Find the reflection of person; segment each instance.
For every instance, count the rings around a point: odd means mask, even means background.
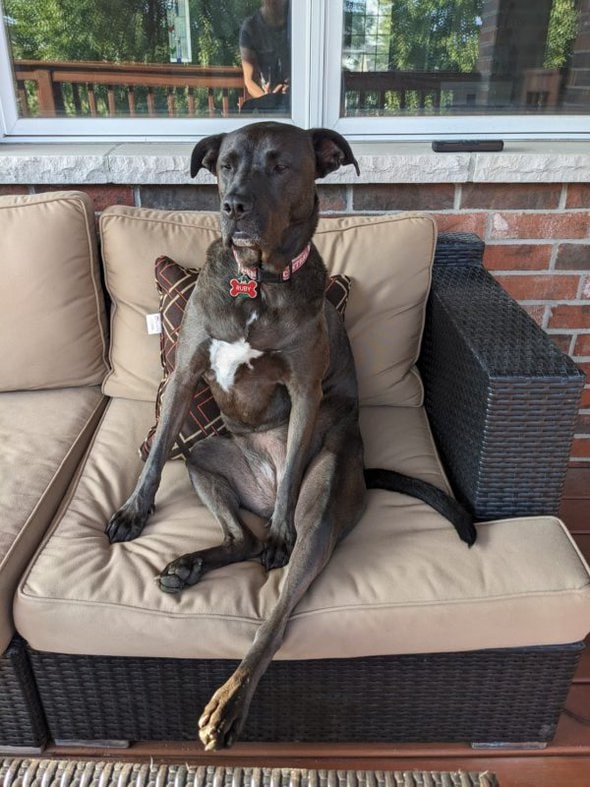
[[[289,88],[291,59],[289,22],[288,18],[289,4],[288,0],[262,0],[260,9],[245,19],[241,27],[239,43],[245,86],[252,99],[243,105],[242,111],[265,110],[288,111],[289,106],[288,92]]]

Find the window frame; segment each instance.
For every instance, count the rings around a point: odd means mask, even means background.
[[[393,117],[340,117],[341,54],[344,12],[342,4],[320,0],[296,0],[298,13],[292,13],[292,72],[303,76],[292,84],[292,118],[276,118],[306,128],[317,126],[332,128],[353,141],[419,141],[450,138],[554,139],[573,140],[590,139],[590,115],[478,115]],[[19,118],[10,62],[8,41],[4,24],[0,24],[0,134],[5,142],[64,141],[147,141],[193,139],[199,136],[232,130],[253,119],[236,116],[231,118]],[[1,0],[0,13],[4,14]]]
[[[325,31],[324,42],[326,58],[322,84],[324,89],[321,105],[323,109],[322,124],[337,131],[350,139],[360,141],[420,141],[445,138],[478,139],[500,138],[505,139],[565,139],[574,140],[590,139],[590,113],[585,115],[545,114],[535,116],[522,114],[508,115],[479,115],[391,117],[340,117],[340,88],[336,91],[330,89],[330,85],[341,85],[342,44],[344,12],[336,13],[334,4],[326,3],[323,27]]]

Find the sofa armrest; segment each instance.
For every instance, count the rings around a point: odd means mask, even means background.
[[[483,243],[477,236],[455,233],[439,238],[419,365],[425,387],[425,403],[438,449],[456,496],[471,509],[477,520],[543,514],[557,514],[584,377],[571,359],[552,343],[545,333],[481,266]]]

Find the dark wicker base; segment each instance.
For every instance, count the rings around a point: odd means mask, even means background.
[[[312,742],[546,742],[552,739],[582,648],[582,643],[565,646],[455,653],[361,658],[357,659],[273,662],[258,689],[241,739],[245,741]],[[194,740],[197,717],[214,690],[219,687],[235,668],[237,662],[78,656],[31,652],[30,656],[52,736],[62,741],[104,739],[143,740]]]
[[[0,747],[20,747],[30,749],[41,749],[45,746],[48,737],[47,728],[24,643],[18,639],[14,639],[5,653],[0,656]]]

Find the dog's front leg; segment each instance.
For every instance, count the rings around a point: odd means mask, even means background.
[[[286,458],[283,472],[279,479],[275,504],[272,517],[268,525],[268,535],[261,561],[268,570],[284,566],[288,561],[296,539],[294,520],[295,509],[304,472],[310,458],[310,454],[316,422],[322,398],[322,379],[325,367],[320,353],[317,357],[315,369],[309,370],[309,357],[305,358],[306,364],[305,374],[296,369],[287,385],[291,400],[291,409],[288,429]]]
[[[111,543],[133,540],[140,535],[154,507],[154,498],[160,482],[162,469],[169,455],[171,449],[188,413],[197,380],[205,370],[206,354],[200,343],[195,351],[191,351],[190,343],[178,344],[176,360],[176,368],[169,380],[163,398],[160,416],[150,451],[135,488],[131,495],[121,508],[111,517],[105,531]]]

